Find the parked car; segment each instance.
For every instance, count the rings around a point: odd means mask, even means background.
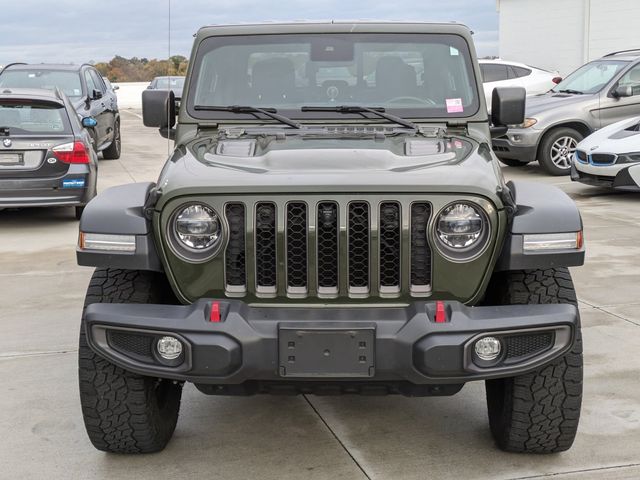
[[[120,118],[116,94],[113,90],[108,88],[99,72],[92,65],[16,64],[9,64],[0,73],[0,88],[39,88],[52,89],[59,88],[69,98],[77,112],[79,118],[92,117],[97,121],[97,125],[89,129],[93,144],[93,149],[97,152],[102,152],[104,159],[119,159],[121,152]]]
[[[504,164],[517,167],[538,160],[543,168],[552,175],[569,175],[574,152],[578,143],[585,137],[605,126],[640,114],[640,49],[612,53],[582,66],[562,81],[548,93],[528,98],[525,123],[510,128],[505,135],[493,140],[493,150]]]
[[[45,90],[2,88],[0,92],[0,207],[65,206],[74,206],[76,218],[80,218],[84,207],[96,194],[97,166],[97,155],[92,147],[91,138],[85,127],[91,128],[97,122],[90,116],[80,121],[71,102],[59,89]]]
[[[151,90],[168,90],[172,91],[175,97],[176,110],[179,110],[181,100],[185,81],[185,76],[160,76],[153,79],[147,88]]]
[[[572,180],[595,186],[634,191],[640,190],[640,117],[634,117],[608,126],[592,134],[577,145],[571,172]]]
[[[95,448],[111,452],[138,453],[163,450],[177,424],[183,382],[193,382],[204,394],[231,395],[274,393],[453,395],[468,381],[486,381],[490,429],[499,447],[507,451],[549,453],[569,449],[576,434],[582,394],[582,352],[577,301],[568,267],[583,264],[582,222],[575,204],[564,192],[550,185],[505,181],[489,147],[490,133],[524,120],[525,90],[519,87],[497,89],[491,129],[470,30],[458,24],[332,22],[319,24],[274,24],[203,27],[196,35],[183,102],[176,122],[172,91],[143,91],[143,122],[176,142],[157,183],[138,183],[107,189],[88,205],[80,223],[78,264],[98,267],[91,279],[81,323],[79,355],[80,398],[87,432]],[[375,69],[372,84],[349,80],[339,85],[350,104],[336,104],[336,91],[325,89],[329,70],[320,79],[297,74],[346,64],[354,80]],[[336,69],[337,80],[344,80],[345,70]],[[405,60],[409,53],[421,71]]]
[[[479,62],[482,75],[484,91],[487,105],[490,111],[492,94],[493,90],[498,87],[516,86],[525,87],[528,96],[547,92],[558,84],[562,79],[557,72],[551,72],[521,63],[506,61],[499,59],[480,59]]]
[[[112,84],[106,77],[102,77],[103,80],[108,90],[110,90],[114,92],[118,90],[119,90],[120,86],[116,84]]]

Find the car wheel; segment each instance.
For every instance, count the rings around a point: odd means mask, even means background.
[[[79,346],[79,382],[82,413],[87,433],[93,445],[99,450],[116,453],[150,453],[162,450],[172,437],[178,418],[183,384],[169,380],[143,376],[124,370],[95,353],[88,344],[83,321],[80,329]],[[174,297],[165,276],[152,272],[102,268],[97,268],[90,282],[85,301],[85,307],[93,303],[165,303]]]
[[[571,128],[562,127],[552,130],[546,134],[541,144],[539,155],[539,161],[542,167],[550,174],[555,176],[568,175],[570,171],[573,155],[576,149],[577,145],[584,137],[580,132]]]
[[[108,160],[119,159],[121,154],[121,144],[120,121],[116,120],[114,127],[114,138],[110,146],[103,151],[103,158]]]
[[[521,161],[516,159],[504,158],[499,158],[499,161],[505,165],[512,167],[522,167],[528,164],[530,162],[525,161]]]
[[[499,448],[505,451],[524,453],[554,453],[568,450],[573,443],[578,428],[583,390],[583,366],[581,333],[579,324],[571,351],[554,361],[530,373],[513,377],[486,381],[486,394],[490,427],[492,435]],[[494,277],[489,287],[491,305],[549,304],[566,303],[578,306],[575,291],[569,271],[565,267],[554,269],[505,272]]]

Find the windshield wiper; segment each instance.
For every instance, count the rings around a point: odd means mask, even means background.
[[[247,113],[252,114],[259,113],[297,129],[303,128],[302,124],[285,116],[277,114],[277,110],[274,108],[261,108],[249,106],[242,106],[238,105],[224,106],[195,105],[193,110],[200,111],[226,111],[234,113]]]
[[[572,89],[561,89],[556,91],[560,93],[579,94],[583,94],[584,92]]]
[[[342,105],[340,106],[303,106],[300,111],[315,112],[335,112],[348,114],[351,113],[370,113],[416,131],[420,128],[415,123],[392,114],[386,113],[384,108],[380,107],[351,106],[347,105]]]

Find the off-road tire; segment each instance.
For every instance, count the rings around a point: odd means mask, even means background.
[[[104,159],[111,160],[116,160],[120,158],[121,154],[121,140],[120,123],[119,119],[115,121],[114,128],[114,138],[111,144],[107,148],[102,151]]]
[[[554,453],[568,450],[573,443],[578,427],[582,397],[583,368],[582,363],[582,343],[579,324],[574,345],[568,353],[549,364],[531,373],[510,378],[491,380],[486,381],[486,394],[490,427],[494,439],[500,449],[511,452],[530,453]],[[545,270],[529,270],[500,273],[493,278],[490,287],[491,296],[487,303],[494,305],[569,303],[577,306],[575,291],[569,271],[565,267]]]
[[[545,134],[540,144],[538,159],[540,164],[545,171],[551,175],[556,176],[570,175],[570,166],[567,168],[561,168],[555,165],[551,157],[552,153],[551,152],[553,144],[560,139],[564,137],[570,137],[574,139],[577,145],[585,136],[573,128],[565,127],[558,128],[554,128]]]
[[[116,453],[152,453],[164,449],[173,434],[176,426],[180,405],[182,385],[171,381],[138,375],[124,370],[93,352],[87,342],[83,322],[80,330],[79,349],[79,381],[81,406],[86,429],[92,444],[99,450]],[[85,306],[94,303],[176,303],[165,276],[152,272],[97,268],[91,279],[85,301]]]
[[[502,158],[498,157],[499,161],[505,165],[512,167],[522,167],[526,165],[531,162],[517,160],[517,159],[506,158]]]

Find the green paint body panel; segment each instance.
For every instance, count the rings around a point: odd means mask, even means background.
[[[226,156],[215,153],[221,132],[229,127],[275,125],[271,120],[247,120],[243,114],[238,120],[204,121],[190,117],[186,107],[193,61],[190,65],[177,127],[175,149],[157,181],[159,196],[155,207],[153,221],[156,244],[171,285],[182,302],[189,303],[204,297],[225,298],[224,247],[218,256],[203,263],[190,263],[175,255],[166,240],[169,216],[185,202],[204,202],[221,214],[227,202],[242,202],[249,214],[257,201],[272,201],[281,212],[287,201],[305,201],[311,213],[319,201],[336,201],[343,209],[351,200],[367,201],[371,208],[371,243],[377,244],[376,206],[383,201],[398,201],[402,208],[402,250],[408,252],[409,210],[412,202],[426,201],[433,207],[427,234],[432,248],[432,283],[430,291],[412,295],[409,279],[408,255],[402,255],[400,292],[395,295],[380,296],[375,279],[377,272],[376,252],[372,251],[370,294],[356,298],[348,295],[343,272],[340,276],[339,293],[333,298],[319,298],[313,293],[316,286],[313,268],[309,270],[309,295],[305,298],[291,298],[280,283],[275,297],[259,296],[251,288],[239,298],[251,304],[316,305],[406,304],[420,298],[457,300],[469,304],[475,304],[482,298],[504,240],[508,221],[501,194],[505,187],[497,159],[491,150],[488,117],[471,33],[466,26],[450,24],[367,23],[303,23],[206,27],[197,32],[192,53],[192,61],[200,43],[209,36],[308,33],[439,33],[460,35],[468,44],[471,53],[480,109],[466,118],[411,118],[413,122],[426,127],[439,126],[446,130],[445,141],[459,141],[463,146],[453,155],[405,155],[406,140],[436,141],[416,133],[374,138],[347,139],[325,138],[302,139],[293,137],[282,140],[255,138],[255,152],[245,156]],[[471,261],[455,262],[445,257],[436,246],[434,223],[440,210],[458,199],[473,202],[484,209],[490,224],[489,240],[485,249]],[[363,126],[389,127],[389,121],[378,119],[355,119],[336,114],[330,121],[310,120],[309,125]],[[284,276],[284,224],[281,216],[278,220],[278,277]],[[254,260],[251,216],[246,223],[247,266]],[[347,261],[345,230],[340,229],[340,265]],[[247,284],[255,282],[253,268],[247,267]],[[314,240],[315,228],[310,224],[309,237]],[[311,264],[316,251],[312,246],[309,250]]]

